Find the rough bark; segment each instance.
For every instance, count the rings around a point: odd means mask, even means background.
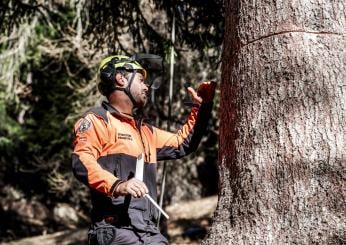
[[[219,173],[220,171],[220,189],[218,206],[214,216],[214,223],[204,244],[336,244],[346,242],[345,202],[346,120],[346,20],[345,16],[346,4],[344,0],[327,1],[315,0],[275,1],[271,0],[257,1],[235,0],[226,3],[226,32],[225,36],[221,91]]]

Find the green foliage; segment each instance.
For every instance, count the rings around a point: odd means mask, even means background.
[[[71,197],[70,186],[59,187],[56,183],[69,182],[71,178],[70,161],[71,145],[73,138],[72,132],[73,122],[67,118],[76,110],[72,105],[82,97],[71,84],[77,87],[85,80],[90,80],[89,70],[85,69],[74,53],[63,53],[62,55],[52,56],[42,51],[42,43],[51,40],[58,40],[64,38],[58,27],[66,21],[72,21],[73,11],[71,10],[66,17],[62,13],[53,15],[52,19],[58,20],[60,25],[55,27],[43,21],[37,23],[32,31],[31,39],[25,51],[25,63],[17,64],[18,70],[14,70],[14,83],[15,96],[9,97],[1,91],[0,104],[0,118],[2,122],[0,129],[0,151],[1,175],[3,182],[20,188],[28,196],[40,196],[45,199],[67,199]],[[79,76],[71,76],[70,72],[79,69]],[[3,52],[13,45],[2,45]],[[0,84],[5,88],[7,84]],[[21,24],[20,20],[14,23]]]
[[[62,70],[58,70],[54,73],[44,71],[40,71],[40,67],[44,66],[53,61],[41,59],[41,63],[37,63],[36,55],[33,55],[34,59],[28,59],[26,65],[21,66],[21,73],[22,77],[26,77],[28,72],[32,73],[32,84],[28,85],[31,89],[31,93],[20,97],[19,105],[12,101],[7,102],[6,109],[3,100],[0,108],[1,118],[5,123],[1,129],[4,133],[1,141],[1,155],[4,156],[2,160],[7,166],[5,173],[7,183],[18,186],[27,193],[46,195],[51,190],[46,176],[52,173],[58,172],[62,169],[67,169],[65,164],[69,165],[69,150],[72,139],[72,132],[71,134],[72,123],[65,120],[72,110],[71,104],[77,97],[72,88],[67,85],[68,77],[60,74],[67,74]],[[25,113],[22,124],[15,120],[24,112]],[[58,164],[55,159],[64,160]],[[20,154],[13,154],[13,152],[20,152]],[[19,163],[13,165],[13,162]],[[26,184],[30,181],[30,185]]]
[[[109,48],[114,52],[119,52],[116,45],[119,41],[119,38],[122,33],[120,30],[126,27],[132,35],[135,45],[141,50],[158,53],[164,56],[165,47],[168,41],[162,33],[154,30],[145,18],[142,12],[140,1],[125,1],[97,0],[88,2],[86,8],[94,14],[87,17],[90,23],[86,31],[85,35],[95,34],[95,41],[97,46],[107,43],[110,44]],[[197,0],[179,1],[153,1],[152,3],[156,9],[164,11],[167,17],[166,32],[170,33],[171,31],[173,16],[175,16],[176,36],[177,44],[181,45],[185,44],[192,48],[200,51],[201,56],[205,56],[203,49],[222,45],[224,27],[223,8],[223,0],[209,0],[201,1]],[[148,45],[144,45],[144,41],[148,41]]]
[[[18,124],[6,114],[5,103],[3,99],[0,99],[0,121],[2,122],[0,128],[0,152],[5,153],[7,154],[5,155],[12,155],[15,151],[15,147],[14,143],[12,139],[17,137],[20,133],[20,128]],[[3,92],[0,93],[0,98],[3,98]]]

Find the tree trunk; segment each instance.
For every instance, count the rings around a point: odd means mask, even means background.
[[[220,179],[220,189],[218,206],[214,216],[214,223],[203,244],[333,244],[346,242],[345,202],[346,120],[346,49],[345,33],[346,21],[345,15],[346,5],[345,0],[323,1],[325,0],[261,1],[232,0],[226,3],[226,23],[221,91],[221,116],[219,165]]]

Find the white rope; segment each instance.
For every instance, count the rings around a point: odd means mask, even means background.
[[[170,123],[171,117],[172,104],[173,96],[173,90],[174,70],[174,61],[175,51],[174,47],[175,39],[175,14],[173,10],[173,13],[172,28],[171,35],[172,43],[170,53],[170,72],[169,93],[169,112],[168,119],[167,130],[170,131],[170,127],[171,121]],[[165,191],[166,180],[167,170],[167,164],[166,160],[163,164],[163,169],[161,186],[161,190],[159,204],[162,209],[163,204],[163,200]],[[158,220],[157,223],[157,227],[159,227],[160,222],[161,212],[159,212]]]

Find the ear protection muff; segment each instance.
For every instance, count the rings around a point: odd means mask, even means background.
[[[100,72],[100,82],[98,85],[99,90],[101,93],[103,95],[107,97],[116,89],[114,82],[116,72],[116,68],[114,66],[114,59],[113,59],[105,65]]]
[[[105,81],[110,82],[113,80],[114,80],[115,70],[116,70],[112,64],[109,63],[101,70],[100,75],[100,79]]]

